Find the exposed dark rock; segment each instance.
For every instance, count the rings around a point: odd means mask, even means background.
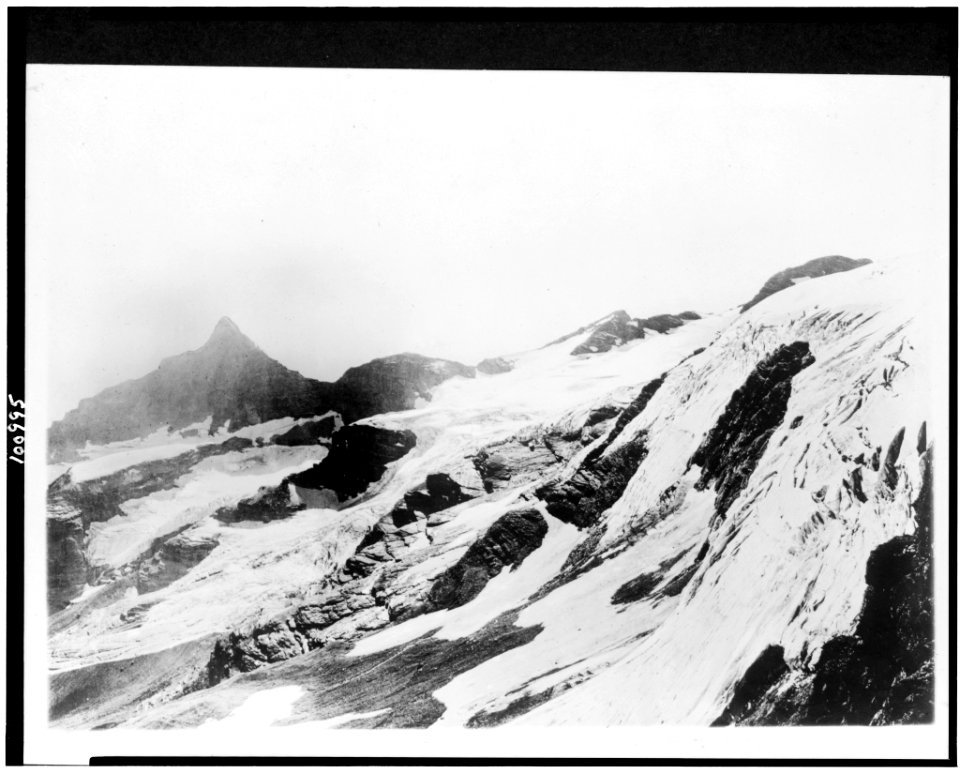
[[[505,373],[513,370],[513,364],[504,358],[499,357],[483,359],[476,367],[476,370],[482,373],[490,375]]]
[[[884,459],[882,477],[882,483],[890,492],[897,488],[898,477],[898,473],[896,465],[905,435],[905,428],[901,428],[894,437],[889,445]]]
[[[731,699],[721,716],[711,724],[715,726],[736,725],[755,708],[763,697],[789,670],[784,658],[784,649],[778,645],[769,645],[755,660],[736,684]]]
[[[466,490],[446,473],[428,475],[424,485],[405,494],[403,500],[396,505],[387,516],[380,520],[363,539],[354,555],[348,559],[344,566],[344,573],[352,579],[369,575],[381,562],[396,558],[401,549],[412,544],[420,532],[424,530],[427,517],[474,498],[479,492]]]
[[[922,422],[918,432],[917,447],[917,451],[918,455],[922,455],[927,448],[927,442],[926,421]]]
[[[570,355],[579,355],[606,352],[615,347],[632,340],[644,337],[643,328],[623,310],[618,310],[596,324],[590,336],[583,342],[571,351]]]
[[[460,363],[408,353],[373,360],[360,366],[348,369],[334,385],[334,404],[347,423],[357,419],[382,413],[406,410],[415,408],[417,399],[431,400],[431,390],[443,382],[455,376],[475,378],[475,369]]]
[[[791,379],[815,361],[806,342],[799,341],[778,348],[759,363],[740,388],[736,390],[713,428],[690,460],[690,465],[698,465],[703,469],[696,488],[703,489],[715,481],[717,514],[723,515],[746,485],[767,446],[770,437],[784,419],[791,390]]]
[[[570,355],[584,355],[604,352],[633,340],[645,338],[645,329],[663,333],[681,326],[687,321],[700,319],[699,315],[690,311],[684,312],[679,315],[663,314],[645,318],[631,318],[625,310],[619,310],[553,343],[558,343],[591,330],[590,336],[572,351]]]
[[[798,415],[791,421],[790,425],[790,429],[795,429],[799,427],[803,421],[803,417]]]
[[[605,457],[588,460],[568,479],[541,487],[536,490],[537,497],[543,501],[549,513],[560,520],[574,525],[581,529],[592,526],[601,514],[618,500],[647,453],[645,434],[641,433],[638,437],[620,447]]]
[[[746,311],[768,297],[795,284],[794,280],[805,278],[813,278],[851,270],[870,263],[870,259],[856,260],[840,256],[828,256],[815,259],[796,267],[786,269],[770,277],[757,294],[748,302],[741,307],[741,313]]]
[[[286,481],[298,487],[317,490],[329,490],[335,494],[339,502],[343,503],[365,492],[369,485],[380,480],[386,471],[386,466],[407,454],[416,444],[416,436],[409,430],[390,430],[371,425],[353,424],[342,428],[334,437],[329,453],[321,462],[309,469],[289,477]]]
[[[850,478],[852,490],[855,497],[862,503],[867,502],[867,497],[863,489],[863,475],[861,467],[856,467],[851,473]]]
[[[436,580],[427,595],[427,610],[448,609],[462,606],[477,596],[491,579],[497,575],[506,567],[517,568],[531,552],[539,548],[548,530],[546,521],[536,509],[529,508],[511,511],[498,519],[467,551],[456,564],[444,571]]]
[[[142,437],[166,425],[175,430],[213,417],[212,428],[220,427],[229,420],[232,429],[287,416],[299,417],[323,414],[330,406],[330,386],[305,377],[285,367],[265,354],[227,318],[222,318],[209,340],[199,349],[163,360],[157,369],[144,377],[117,385],[85,400],[49,429],[49,447],[52,461],[71,458],[75,450],[89,441],[97,444]]]
[[[625,604],[647,598],[663,580],[662,576],[659,572],[642,573],[642,574],[620,586],[610,599],[613,604]]]
[[[662,314],[651,317],[638,319],[637,321],[641,327],[661,333],[667,333],[668,331],[683,325],[686,320],[699,318],[684,317],[681,315]]]
[[[593,410],[588,416],[584,426],[590,427],[615,417],[623,410],[617,406],[603,406]]]
[[[597,445],[585,458],[584,465],[588,466],[601,456],[606,449],[616,440],[630,422],[639,416],[662,385],[666,376],[666,372],[659,377],[648,382],[626,408],[621,411],[616,422],[607,435],[603,442]]]
[[[305,503],[295,501],[290,492],[290,485],[286,481],[275,487],[261,487],[253,497],[242,499],[236,505],[220,508],[212,516],[223,523],[234,523],[244,521],[257,521],[265,523],[281,519],[288,518],[298,511],[307,507]]]
[[[186,534],[180,534],[164,542],[156,553],[140,562],[137,574],[136,586],[140,594],[145,594],[163,588],[185,575],[215,549],[219,543],[214,537],[197,537]]]
[[[704,557],[705,552],[702,551],[696,558],[693,564],[685,568],[675,576],[668,581],[657,593],[661,597],[678,596],[686,587],[692,579]],[[704,544],[704,548],[708,547],[708,544]]]
[[[309,421],[294,426],[285,432],[274,436],[270,442],[278,445],[289,446],[315,445],[329,440],[339,427],[339,417],[335,415],[330,415],[317,420]]]

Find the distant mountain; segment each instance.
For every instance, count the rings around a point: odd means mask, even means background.
[[[225,317],[218,322],[206,343],[198,349],[164,359],[156,370],[141,378],[121,383],[81,402],[79,406],[49,428],[50,457],[64,458],[87,441],[98,444],[144,436],[163,426],[179,429],[212,416],[212,429],[228,421],[233,429],[285,416],[300,417],[323,413],[330,402],[330,385],[303,376],[272,359],[243,334],[233,321]]]
[[[80,402],[79,406],[49,428],[49,456],[52,461],[70,460],[87,441],[99,444],[142,437],[164,426],[177,430],[212,417],[211,432],[228,421],[231,430],[284,417],[300,418],[338,411],[346,422],[384,412],[414,408],[418,399],[430,400],[432,388],[453,376],[474,377],[475,369],[458,363],[407,353],[379,359],[348,370],[335,384],[307,378],[269,357],[226,316],[219,321],[207,342],[199,349],[164,359],[156,370],[143,377],[116,385]]]
[[[856,260],[836,255],[814,259],[799,266],[789,268],[779,272],[770,277],[755,296],[741,307],[741,313],[746,311],[770,296],[793,285],[798,281],[824,276],[835,273],[848,271],[870,263],[869,259]]]

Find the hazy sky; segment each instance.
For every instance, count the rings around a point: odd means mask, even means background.
[[[480,358],[535,347],[620,307],[635,315],[725,308],[750,298],[770,273],[828,253],[879,259],[907,254],[946,256],[948,217],[948,81],[939,78],[601,73],[540,73],[33,66],[28,69],[27,202],[28,335],[48,367],[53,419],[108,385],[152,371],[160,358],[201,346],[220,316],[228,315],[271,356],[308,376],[333,380],[349,366],[406,350],[473,363]]]

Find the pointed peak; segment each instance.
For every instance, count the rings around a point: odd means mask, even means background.
[[[207,345],[217,342],[224,342],[231,341],[242,342],[254,346],[252,341],[244,335],[237,325],[228,316],[223,316],[217,323],[212,333],[207,342]]]
[[[228,331],[240,333],[239,327],[227,316],[222,316],[214,328],[214,333]]]

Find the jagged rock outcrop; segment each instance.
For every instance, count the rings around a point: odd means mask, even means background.
[[[631,318],[625,310],[618,310],[610,315],[597,325],[587,339],[571,351],[570,355],[579,355],[606,352],[615,347],[632,340],[644,337],[643,327],[635,320]]]
[[[513,370],[513,364],[509,361],[501,357],[483,359],[475,368],[478,372],[490,375],[494,375],[508,372]]]
[[[766,281],[758,293],[749,301],[741,307],[741,313],[746,311],[770,296],[795,284],[799,280],[815,278],[835,273],[848,271],[870,263],[869,259],[857,260],[835,255],[814,259],[799,266],[789,268],[775,274]]]
[[[701,318],[696,312],[688,311],[677,315],[663,314],[645,318],[631,318],[625,310],[618,310],[605,318],[576,332],[583,333],[593,328],[590,336],[583,342],[571,351],[571,355],[584,355],[604,352],[633,340],[645,338],[645,329],[662,334],[679,327],[689,321]]]
[[[599,516],[619,498],[647,452],[644,433],[639,434],[607,457],[602,456],[631,421],[640,415],[662,384],[666,373],[644,385],[632,402],[618,414],[615,422],[602,441],[592,448],[574,474],[565,480],[549,483],[536,489],[536,496],[544,502],[549,513],[559,519],[583,529],[595,524]],[[594,417],[592,413],[588,418],[588,425]]]
[[[603,454],[606,450],[619,436],[630,422],[641,414],[663,383],[666,372],[659,377],[648,382],[644,386],[634,399],[617,415],[617,419],[602,442],[592,449],[584,461],[584,465],[589,465]],[[589,425],[594,416],[592,413],[588,419],[587,424]]]
[[[407,492],[401,502],[373,527],[358,547],[356,553],[345,562],[344,572],[347,577],[354,578],[365,577],[383,562],[397,558],[402,550],[416,544],[421,535],[425,535],[429,516],[470,500],[481,494],[482,490],[466,488],[445,473],[429,474],[422,487]]]
[[[156,370],[141,378],[121,383],[85,400],[49,429],[50,456],[53,460],[70,459],[74,451],[88,441],[99,444],[144,436],[167,425],[174,430],[212,418],[211,428],[219,428],[229,421],[233,429],[281,417],[303,417],[323,414],[331,406],[331,387],[286,368],[259,349],[232,321],[225,317],[219,321],[208,341],[199,349],[164,359]]]
[[[699,319],[699,316],[692,312],[686,312],[681,315],[664,314],[658,315],[648,318],[642,318],[637,321],[642,328],[654,331],[658,333],[665,333],[684,324],[687,320]]]
[[[717,513],[723,516],[747,483],[766,447],[770,437],[784,420],[791,391],[791,379],[815,361],[806,342],[799,341],[778,348],[757,365],[741,387],[736,390],[716,424],[690,460],[690,465],[700,465],[701,475],[696,488],[703,489],[715,482]]]
[[[236,505],[217,509],[212,517],[225,524],[247,521],[256,521],[264,523],[286,518],[307,507],[306,503],[296,495],[289,482],[285,481],[275,487],[261,487],[253,497],[242,499]]]
[[[568,479],[541,487],[536,490],[536,496],[543,501],[548,512],[560,520],[574,525],[582,529],[592,526],[603,512],[619,499],[636,470],[647,454],[646,436],[642,433],[605,457],[595,458],[584,464]]]
[[[271,443],[283,446],[292,446],[315,445],[329,442],[333,435],[342,425],[339,415],[333,414],[315,420],[303,422],[295,425],[285,432],[274,436],[270,439]]]
[[[329,453],[320,463],[305,471],[293,475],[286,481],[297,487],[312,490],[328,490],[334,494],[338,503],[343,503],[363,493],[369,485],[380,480],[386,471],[387,465],[406,455],[416,444],[416,435],[408,430],[397,431],[366,424],[353,424],[344,427],[335,435]]]
[[[220,544],[216,538],[207,536],[195,536],[183,533],[165,541],[153,555],[140,562],[137,572],[136,586],[139,594],[145,594],[167,586],[185,575],[211,553]]]

